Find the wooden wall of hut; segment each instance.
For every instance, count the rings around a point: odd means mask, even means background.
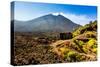
[[[72,33],[70,32],[66,33],[60,33],[60,39],[64,40],[69,39],[73,38],[72,37]]]

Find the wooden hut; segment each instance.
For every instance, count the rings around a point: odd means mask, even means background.
[[[60,33],[60,39],[64,40],[69,39],[73,38],[72,37],[72,33],[70,32],[66,32],[68,33]]]

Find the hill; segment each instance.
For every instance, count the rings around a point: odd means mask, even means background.
[[[96,61],[97,59],[97,21],[93,21],[95,22],[89,22],[91,23],[84,25],[86,26],[82,26],[73,31],[73,38],[68,40],[60,40],[56,42],[51,44],[53,47],[54,45],[54,52],[55,52],[60,56],[64,58],[65,61],[66,59],[66,62],[70,62],[83,61]]]
[[[38,18],[27,21],[19,21],[15,20],[13,21],[14,23],[14,31],[17,32],[51,32],[49,33],[54,32],[72,32],[73,30],[74,29],[80,26],[80,25],[77,24],[73,22],[69,19],[65,17],[62,15],[58,15],[56,16],[52,14],[47,14],[49,15],[46,15],[39,17]]]

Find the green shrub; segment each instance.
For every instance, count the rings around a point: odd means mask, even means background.
[[[83,41],[79,41],[79,45],[81,46],[85,44]]]
[[[97,44],[96,44],[91,47],[93,48],[97,48]]]
[[[88,53],[88,50],[86,46],[85,46],[81,49],[86,53]]]
[[[97,53],[97,48],[93,48],[92,51],[95,53]]]
[[[77,53],[73,51],[70,51],[64,55],[64,58],[68,60],[66,61],[73,62],[77,61],[77,57],[76,59]]]
[[[87,42],[87,43],[89,47],[93,47],[91,46],[96,45],[96,40],[92,38]]]

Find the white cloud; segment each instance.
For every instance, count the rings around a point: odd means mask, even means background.
[[[58,16],[60,14],[58,13],[52,13],[53,15]]]
[[[58,15],[60,14],[64,16],[74,22],[78,24],[83,25],[87,24],[91,21],[97,20],[95,19],[97,18],[93,18],[86,16],[88,15],[78,15],[69,13],[67,14],[61,13],[63,12],[59,12],[57,13],[52,13],[52,14],[57,16]]]

